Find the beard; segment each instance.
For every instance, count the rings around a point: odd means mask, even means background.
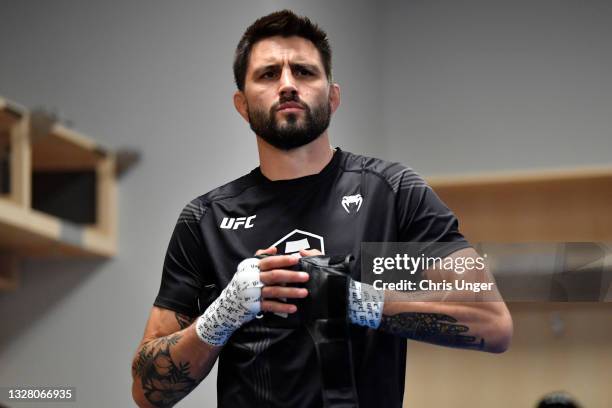
[[[329,101],[318,105],[312,109],[304,103],[294,98],[282,100],[274,104],[268,112],[256,109],[248,109],[248,114],[250,126],[253,131],[264,140],[271,145],[279,149],[287,151],[303,146],[317,139],[328,127],[330,123],[331,113],[331,108]],[[298,114],[290,113],[285,115],[285,122],[282,126],[276,118],[278,107],[284,102],[297,102],[301,104],[303,109],[303,123],[300,125]]]

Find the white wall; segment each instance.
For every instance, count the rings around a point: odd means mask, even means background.
[[[612,3],[604,1],[538,0],[500,0],[435,1],[387,1],[382,11],[384,52],[382,83],[382,124],[388,147],[388,157],[408,163],[425,175],[526,168],[530,169],[612,163],[612,151]]]

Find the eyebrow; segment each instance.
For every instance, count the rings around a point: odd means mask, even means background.
[[[321,71],[317,65],[303,62],[296,62],[289,64],[291,68],[304,68],[309,70],[315,73],[320,73]],[[253,70],[253,74],[257,76],[258,75],[268,70],[273,69],[277,69],[282,65],[279,63],[275,64],[268,64]]]

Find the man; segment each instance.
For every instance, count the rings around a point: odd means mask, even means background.
[[[330,148],[327,130],[331,117],[340,104],[340,87],[331,81],[331,51],[325,32],[308,20],[285,10],[261,18],[247,29],[237,47],[233,71],[237,86],[233,104],[257,136],[260,166],[248,174],[191,201],[181,213],[171,239],[164,264],[161,287],[133,363],[133,397],[140,407],[171,407],[203,381],[218,358],[218,407],[323,407],[317,351],[304,329],[266,325],[267,319],[256,319],[258,313],[284,318],[298,311],[293,301],[311,296],[302,285],[310,278],[306,273],[290,270],[302,257],[321,253],[352,254],[359,260],[361,242],[399,241],[444,243],[434,255],[447,258],[478,256],[459,232],[457,219],[417,174],[403,166]],[[352,369],[360,407],[398,407],[402,405],[407,337],[442,345],[496,352],[506,350],[512,333],[512,320],[503,302],[458,303],[438,302],[402,302],[402,294],[378,290],[360,282],[359,268],[351,269],[350,297],[357,306],[349,310],[352,363],[337,370]],[[255,254],[273,255],[260,260],[251,257]]]

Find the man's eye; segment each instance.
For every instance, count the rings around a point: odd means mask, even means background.
[[[308,70],[303,68],[298,68],[300,69],[297,69],[296,73],[301,76],[308,76],[312,75],[312,72]]]
[[[273,71],[265,71],[261,76],[262,79],[271,79],[275,77],[276,73]]]

